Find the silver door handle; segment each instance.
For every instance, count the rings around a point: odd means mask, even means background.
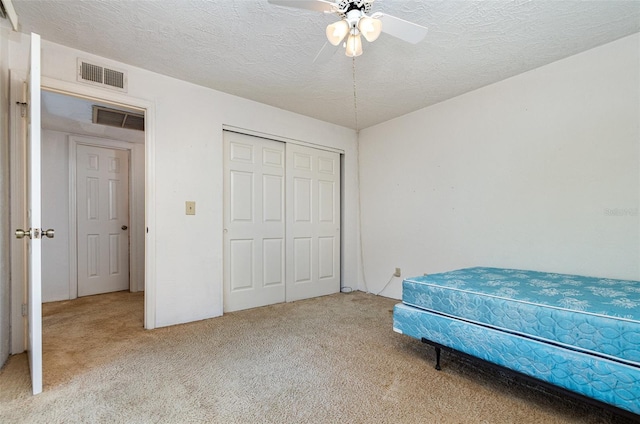
[[[18,229],[15,231],[15,235],[17,239],[21,239],[25,237],[31,238],[31,228],[27,230]]]
[[[18,229],[14,232],[17,239],[29,238],[30,239],[34,238],[39,240],[41,237],[54,238],[55,234],[55,230],[53,229],[42,230],[29,228],[31,229],[26,230]]]

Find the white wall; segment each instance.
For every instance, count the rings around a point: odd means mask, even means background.
[[[359,132],[360,150],[362,229],[365,274],[369,290],[377,293],[388,282],[395,267],[401,267],[405,277],[475,266],[507,267],[640,280],[640,229],[638,213],[640,186],[640,35],[636,34]],[[383,294],[397,299],[401,294],[401,279],[395,278]]]
[[[47,302],[71,299],[77,297],[77,292],[70,292],[69,237],[69,137],[79,135],[63,132],[43,129],[42,134],[42,209],[42,221],[44,226],[56,229],[56,236],[52,239],[48,239],[43,244],[42,269],[43,273],[42,282],[42,292],[43,302]],[[144,145],[130,143],[133,152],[132,173],[132,179],[136,184],[138,208],[138,215],[130,218],[138,222],[138,240],[144,240]],[[137,282],[144,282],[144,244],[137,245],[138,267],[130,269],[134,290],[144,290],[143,283],[138,287]],[[81,139],[93,142],[109,143],[109,140],[80,136]]]
[[[222,212],[223,186],[222,129],[224,124],[345,150],[345,196],[344,255],[345,263],[343,279],[351,285],[358,281],[357,226],[357,186],[356,134],[352,130],[205,88],[54,44],[43,40],[42,46],[42,76],[75,83],[76,61],[78,56],[128,71],[129,96],[154,103],[155,113],[155,175],[152,182],[156,192],[156,203],[148,206],[155,209],[157,227],[148,229],[156,234],[156,269],[156,326],[163,326],[213,317],[222,314]],[[10,43],[12,67],[25,69],[29,36],[22,36],[20,42]],[[187,200],[197,201],[197,216],[185,216],[183,203]]]

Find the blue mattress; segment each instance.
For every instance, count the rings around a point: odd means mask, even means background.
[[[440,344],[509,368],[567,389],[635,413],[640,415],[640,368],[575,350],[558,348],[550,349],[546,343],[518,335],[455,319],[402,304],[397,304],[394,310],[394,331],[419,339],[423,337]]]
[[[402,303],[422,309],[433,311],[525,336],[612,359],[631,365],[640,366],[640,281],[631,281],[595,278],[517,270],[477,267],[407,279],[403,283]]]

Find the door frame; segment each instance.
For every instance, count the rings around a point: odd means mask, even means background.
[[[138,241],[137,234],[139,227],[135,218],[139,215],[136,206],[137,195],[134,189],[136,185],[135,174],[135,169],[136,158],[133,143],[96,137],[73,135],[69,135],[68,139],[69,153],[69,279],[69,292],[71,300],[77,298],[78,288],[77,259],[77,146],[81,145],[127,151],[129,152],[129,173],[128,186],[129,204],[128,211],[129,217],[128,221],[129,259],[129,291],[134,292],[139,291],[139,284],[136,274],[130,270],[136,270],[138,265],[137,253]]]
[[[102,88],[41,76],[41,89],[77,97],[84,98],[142,111],[145,116],[145,229],[145,250],[144,265],[145,269],[144,288],[144,329],[152,329],[156,328],[156,238],[155,234],[156,214],[154,205],[156,201],[155,172],[155,102],[133,97],[125,93],[109,92]],[[18,70],[10,69],[10,135],[11,161],[10,167],[11,183],[11,228],[18,228],[23,224],[26,211],[26,199],[24,195],[26,166],[23,139],[26,135],[25,120],[21,118],[20,106],[15,102],[22,102],[24,86],[26,79],[26,72]],[[26,302],[25,243],[12,243],[11,252],[11,354],[25,352],[27,345],[27,332],[26,318],[22,314],[23,306]]]
[[[156,241],[155,232],[156,214],[154,205],[156,197],[155,178],[155,104],[150,101],[133,97],[123,93],[109,92],[98,87],[60,80],[43,76],[41,84],[43,90],[55,92],[76,97],[84,98],[132,109],[139,109],[145,116],[145,245],[144,320],[144,329],[154,329],[156,325]]]

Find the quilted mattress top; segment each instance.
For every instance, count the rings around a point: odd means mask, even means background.
[[[476,267],[406,279],[403,283],[403,303],[425,309],[569,346],[626,361],[638,366],[640,362],[640,281],[620,280],[508,269]]]

